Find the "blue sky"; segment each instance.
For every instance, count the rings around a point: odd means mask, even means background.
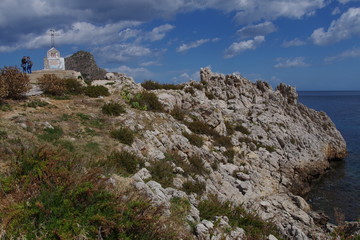
[[[43,69],[43,58],[50,46],[50,29],[56,29],[55,45],[63,57],[69,56],[79,50],[85,50],[93,53],[99,66],[110,71],[123,72],[131,76],[138,82],[149,79],[161,82],[178,83],[191,79],[199,80],[199,68],[210,66],[213,71],[226,74],[239,73],[252,81],[263,80],[275,86],[282,82],[295,86],[299,90],[360,90],[360,0],[125,0],[106,0],[102,1],[76,0],[0,0],[0,66],[19,66],[22,55],[31,56],[35,63],[34,70]]]

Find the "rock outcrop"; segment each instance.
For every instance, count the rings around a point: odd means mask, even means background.
[[[176,174],[172,187],[165,188],[153,181],[146,182],[142,177],[134,177],[136,186],[146,192],[154,201],[169,206],[169,200],[175,196],[188,197],[194,210],[188,217],[189,220],[195,224],[199,239],[209,239],[214,227],[211,222],[199,222],[199,216],[196,208],[199,201],[196,194],[187,195],[179,189],[185,181],[199,181],[206,184],[206,193],[201,196],[213,194],[223,201],[232,201],[236,206],[240,204],[258,213],[263,219],[275,222],[282,235],[290,239],[330,239],[323,223],[324,217],[314,211],[300,195],[308,191],[312,180],[325,172],[331,160],[344,158],[346,154],[346,145],[343,138],[329,117],[323,112],[318,112],[308,108],[297,101],[297,94],[294,88],[281,83],[274,91],[267,83],[259,81],[255,84],[238,75],[225,75],[212,73],[208,67],[200,71],[201,82],[187,82],[181,90],[153,90],[168,113],[177,108],[185,113],[185,121],[177,121],[168,114],[147,112],[146,114],[140,115],[134,112],[124,120],[124,125],[137,129],[142,135],[131,147],[132,151],[144,157],[158,161],[164,158],[164,152],[171,151],[176,152],[186,162],[193,156],[200,156],[209,174],[205,175],[198,174],[194,177],[188,177],[177,163],[172,163]],[[234,153],[234,158],[226,157],[230,147],[215,143],[213,136],[201,135],[205,143],[200,147],[192,145],[183,133],[193,133],[189,128],[189,123],[194,121],[204,122],[220,136],[227,136],[231,142],[231,149]],[[111,80],[94,82],[108,87],[112,92],[128,90],[141,92],[143,88],[138,84],[132,83],[130,78],[118,80],[112,75]],[[242,229],[237,229],[227,235],[225,239],[242,239]],[[152,122],[151,129],[144,130],[145,122]],[[268,239],[275,239],[272,235]]]
[[[103,79],[105,75],[107,71],[97,66],[96,62],[92,54],[88,52],[84,51],[79,51],[69,57],[65,58],[65,65],[67,70],[72,70],[80,72],[86,80],[90,80]]]

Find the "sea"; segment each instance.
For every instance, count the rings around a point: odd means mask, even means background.
[[[330,218],[329,222],[336,223],[342,218],[347,221],[356,221],[360,220],[360,91],[299,91],[299,102],[318,111],[324,111],[332,120],[344,138],[347,144],[347,157],[342,161],[332,162],[330,170],[323,176],[312,184],[311,190],[305,197],[314,210],[325,213]]]

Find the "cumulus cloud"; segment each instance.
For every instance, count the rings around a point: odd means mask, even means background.
[[[245,41],[235,42],[230,45],[228,49],[225,50],[225,53],[224,58],[231,58],[239,54],[244,51],[256,49],[258,47],[265,41],[265,37],[263,36],[257,36],[253,39]]]
[[[282,46],[285,47],[300,46],[306,45],[306,42],[297,38],[294,39],[289,41],[287,41],[283,42]]]
[[[275,25],[271,22],[267,22],[269,21],[254,25],[249,25],[238,30],[237,32],[241,37],[242,38],[252,38],[256,36],[264,36],[271,33],[276,31],[277,29]]]
[[[108,69],[108,71],[113,72],[117,72],[124,73],[129,76],[133,78],[137,81],[141,81],[152,78],[156,75],[147,69],[142,67],[138,68],[133,68],[125,65],[121,65],[121,66],[112,69]]]
[[[325,58],[324,61],[327,63],[331,63],[337,61],[344,60],[350,58],[356,58],[360,57],[360,48],[357,48],[349,50],[343,52],[338,55]]]
[[[338,42],[349,38],[353,36],[360,36],[360,8],[351,8],[344,12],[339,19],[332,21],[328,29],[326,30],[323,28],[319,28],[313,31],[312,35],[310,37],[314,44],[319,45],[325,45]]]
[[[303,57],[297,57],[293,58],[277,58],[276,61],[279,62],[275,65],[273,66],[276,68],[281,68],[298,67],[306,67],[310,65],[305,62],[305,58]]]
[[[151,54],[155,54],[151,49],[143,46],[127,44],[116,44],[114,45],[110,45],[102,47],[95,48],[93,51],[94,54],[100,57],[103,61],[108,62],[123,62],[123,63],[127,62],[132,61],[141,57],[145,57],[150,55]]]
[[[219,38],[214,38],[212,39],[201,39],[187,44],[183,44],[179,46],[176,50],[178,52],[184,52],[190,49],[199,47],[204,44],[208,42],[216,42],[220,40]]]

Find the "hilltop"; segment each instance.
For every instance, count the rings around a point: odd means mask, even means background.
[[[41,148],[60,149],[63,154],[74,161],[78,172],[86,175],[94,169],[101,172],[98,181],[105,178],[108,191],[130,196],[137,194],[149,200],[156,210],[143,210],[147,218],[138,217],[126,221],[140,222],[142,226],[162,226],[173,231],[173,238],[168,235],[150,235],[165,231],[162,227],[150,233],[147,239],[331,239],[332,226],[327,223],[326,217],[313,211],[309,205],[301,196],[308,191],[312,180],[325,172],[331,160],[344,158],[346,154],[346,143],[329,117],[323,112],[317,112],[297,102],[297,93],[293,87],[281,84],[274,90],[265,82],[260,81],[253,83],[239,75],[234,74],[226,75],[214,73],[208,68],[200,69],[201,82],[191,81],[180,85],[160,84],[150,81],[137,85],[133,79],[123,74],[106,73],[107,80],[92,81],[91,85],[106,87],[110,94],[95,98],[79,95],[62,98],[45,95],[33,96],[20,102],[9,100],[2,107],[0,124],[1,160],[2,168],[0,181],[4,186],[13,166],[10,159],[16,159],[18,152]],[[10,202],[9,195],[17,205],[21,201],[14,197],[17,190],[11,189],[3,192],[2,201]],[[29,195],[38,199],[33,203],[37,208],[46,210],[38,195],[42,193],[41,188]],[[3,237],[12,220],[6,218],[8,222],[2,222]],[[108,226],[106,221],[97,219],[94,226]],[[98,227],[94,231],[105,236],[107,232]],[[89,230],[83,239],[95,239]],[[37,179],[42,179],[42,172]]]

